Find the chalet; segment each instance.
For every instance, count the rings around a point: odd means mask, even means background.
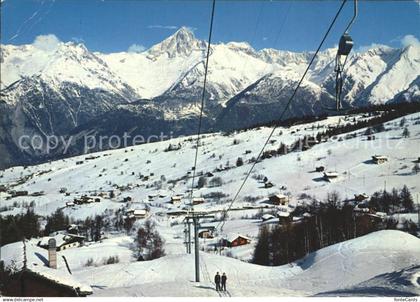
[[[207,177],[213,177],[214,175],[214,174],[210,172],[206,172],[205,175]]]
[[[70,224],[67,228],[67,232],[70,234],[78,235],[77,234],[79,233],[79,229],[78,225],[74,224]]]
[[[131,202],[132,200],[133,199],[129,196],[123,198],[123,202]]]
[[[275,185],[271,182],[267,182],[264,184],[264,188],[270,188],[274,186]]]
[[[72,234],[70,234],[64,231],[58,231],[49,235],[53,235],[51,236],[42,237],[40,241],[38,241],[38,246],[45,249],[48,249],[49,245],[49,240],[53,238],[56,242],[56,250],[59,251],[65,250],[69,248],[80,247],[83,243],[85,238],[83,236]]]
[[[95,202],[94,198],[84,195],[79,198],[75,198],[74,201],[75,204],[86,204]],[[100,202],[100,199],[99,200]]]
[[[198,235],[199,238],[210,239],[214,238],[213,233],[212,234],[211,230],[201,230]]]
[[[245,236],[241,235],[237,234],[239,235],[233,235],[227,238],[222,240],[222,245],[228,247],[233,247],[245,245],[251,243],[251,239]]]
[[[282,194],[276,194],[271,196],[270,195],[269,200],[270,202],[275,205],[287,205],[288,203],[288,197]]]
[[[269,214],[264,214],[264,216],[263,214],[261,218],[262,220],[263,221],[267,221],[275,218],[273,215]]]
[[[279,219],[280,224],[283,224],[291,222],[293,218],[290,212],[284,211],[279,211],[277,214],[277,215]]]
[[[134,217],[137,219],[142,219],[146,218],[147,214],[147,210],[145,209],[135,209],[133,212]]]
[[[171,203],[174,204],[179,204],[181,202],[182,196],[178,195],[174,195],[176,196],[172,196],[171,199]]]
[[[199,198],[197,197],[192,199],[192,204],[194,205],[203,204],[205,202],[204,198]]]
[[[387,213],[383,212],[376,212],[375,215],[384,220],[385,219],[387,218]]]
[[[336,178],[340,175],[337,172],[333,171],[327,171],[322,175],[324,175],[324,179],[329,180],[331,180]]]
[[[2,287],[2,292],[5,296],[20,297],[85,297],[93,293],[92,289],[87,285],[82,285],[70,275],[65,274],[66,278],[59,277],[63,275],[57,271],[53,274],[49,271],[56,271],[52,269],[48,269],[39,272],[33,267],[30,269],[23,269],[18,273],[5,277],[1,276],[3,280],[7,280]]]
[[[388,161],[388,157],[381,155],[376,155],[372,156],[372,159],[375,164],[382,164]]]
[[[316,169],[316,172],[324,172],[325,168],[324,166],[318,166],[320,167],[316,167],[315,171]]]
[[[363,201],[369,198],[369,196],[365,193],[361,193],[363,194],[354,194],[354,200],[358,202]]]
[[[66,201],[66,207],[72,207],[76,204],[72,201],[68,201],[67,203]]]
[[[29,297],[83,297],[92,294],[92,288],[88,285],[82,283],[75,278],[71,273],[64,256],[57,257],[55,241],[51,239],[48,252],[29,241],[26,241],[26,252],[24,255],[26,261],[21,260],[21,252],[24,246],[22,242],[17,242],[9,245],[9,255],[4,262],[0,261],[0,280],[2,280],[2,286],[1,293],[6,296]],[[10,266],[12,263],[15,273],[11,274],[1,268]],[[58,267],[62,269],[55,269]]]
[[[134,219],[134,209],[130,209],[126,210],[125,214],[128,219]]]
[[[369,204],[364,203],[360,203],[356,205],[353,209],[354,212],[359,213],[370,213],[371,211],[371,210],[368,205]]]
[[[309,218],[313,216],[309,213],[307,212],[305,212],[305,214],[304,212],[302,216],[305,218]]]
[[[157,194],[149,194],[148,197],[148,199],[152,201],[153,200],[159,195]]]
[[[36,191],[38,192],[34,192],[30,195],[36,197],[45,195],[45,192],[43,191]]]
[[[14,197],[23,196],[27,196],[29,195],[28,191],[14,191],[14,194],[11,195]]]

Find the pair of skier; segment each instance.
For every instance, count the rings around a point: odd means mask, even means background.
[[[214,279],[216,286],[216,291],[226,291],[226,283],[227,277],[225,273],[222,274],[222,276],[220,276],[219,272],[217,272],[214,278]]]

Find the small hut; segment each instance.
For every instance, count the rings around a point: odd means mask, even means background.
[[[213,234],[212,234],[211,230],[205,229],[207,230],[201,230],[198,235],[199,238],[210,239],[214,238]]]
[[[283,211],[279,211],[277,214],[277,215],[279,219],[279,223],[282,224],[288,223],[292,221],[292,215],[290,215],[290,212]]]
[[[264,188],[270,188],[274,186],[275,185],[271,182],[267,182],[264,184]]]
[[[192,203],[194,205],[203,204],[205,202],[204,198],[200,198],[196,197],[197,198],[193,198]]]
[[[269,197],[269,200],[272,204],[277,205],[287,205],[288,201],[288,197],[282,194],[274,194]]]
[[[388,157],[381,155],[376,155],[372,156],[372,159],[375,164],[382,164],[388,161]]]
[[[327,171],[325,172],[324,173],[324,178],[327,180],[331,180],[336,178],[340,175],[337,172],[333,171]]]
[[[363,194],[354,194],[354,200],[358,202],[363,201],[369,198],[369,196],[365,193],[361,193]]]
[[[174,204],[179,204],[181,201],[182,197],[179,195],[174,195],[176,196],[172,196],[171,199],[171,203]]]
[[[245,236],[238,234],[237,235],[233,235],[225,239],[223,239],[223,245],[227,247],[233,247],[245,245],[251,243],[251,239]]]

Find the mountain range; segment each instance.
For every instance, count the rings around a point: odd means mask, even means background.
[[[196,132],[204,75],[204,65],[208,42],[197,39],[189,29],[183,27],[171,36],[142,53],[124,52],[107,54],[89,51],[83,44],[61,42],[53,47],[41,47],[37,44],[21,45],[1,45],[0,138],[0,168],[18,164],[26,164],[59,157],[64,147],[56,148],[52,154],[46,146],[22,148],[22,142],[27,143],[36,136],[46,137],[52,135],[75,138],[65,156],[79,154],[85,151],[83,141],[85,136],[140,135],[146,137],[162,133],[174,135],[186,135]],[[246,42],[211,44],[203,124],[204,131],[231,130],[277,119],[314,53],[308,52],[301,53],[272,49],[255,50]],[[354,52],[347,62],[343,90],[343,100],[346,106],[353,107],[394,102],[420,101],[420,46],[412,45],[399,49],[380,45],[361,52]],[[285,118],[325,113],[329,107],[334,107],[335,81],[334,68],[336,49],[326,49],[318,54]]]

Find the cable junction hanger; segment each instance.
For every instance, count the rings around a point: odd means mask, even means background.
[[[335,110],[338,112],[343,109],[342,104],[343,75],[344,68],[347,62],[349,54],[353,47],[354,43],[349,33],[350,30],[358,14],[358,5],[357,0],[353,0],[354,4],[354,11],[353,16],[340,39],[336,57],[335,61],[335,65],[334,72],[336,73],[335,88],[335,94],[336,106]]]

